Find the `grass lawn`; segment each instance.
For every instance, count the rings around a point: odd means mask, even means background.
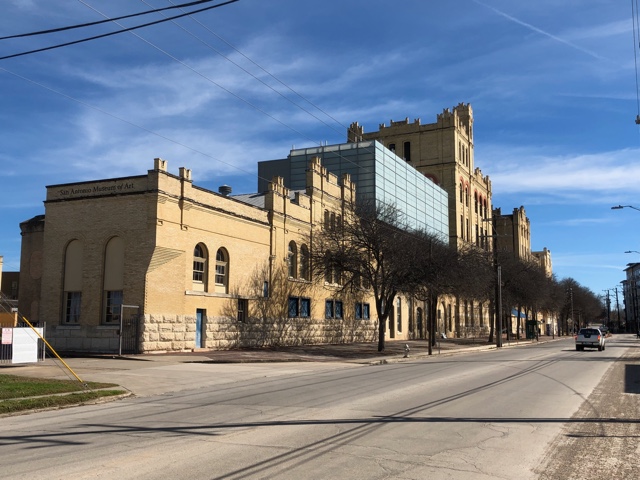
[[[0,374],[0,414],[13,413],[28,410],[45,408],[60,407],[79,404],[108,396],[120,395],[127,392],[121,389],[110,389],[118,386],[114,384],[91,382],[82,385],[79,381],[65,380],[57,380],[37,378],[32,378]]]

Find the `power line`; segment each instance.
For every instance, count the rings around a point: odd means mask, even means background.
[[[270,118],[300,136],[305,138],[313,143],[318,143],[295,128],[289,125],[248,100],[216,82],[210,78],[158,46],[134,32],[130,32],[135,36],[146,43],[199,76],[241,101],[255,110]],[[338,157],[355,166],[361,171],[363,170],[372,173],[369,169],[358,164],[338,153],[337,154]],[[101,15],[108,18],[108,16],[92,6],[88,4],[83,0],[78,0],[79,2]],[[291,102],[320,121],[322,121],[301,107],[294,102]],[[181,27],[190,34],[202,41],[197,37],[187,30]],[[277,93],[290,101],[289,99],[273,89]],[[371,153],[373,153],[373,150],[365,149]],[[250,74],[244,68],[243,71]],[[237,67],[242,68],[233,62]],[[209,46],[205,41],[205,45]],[[221,54],[225,59],[225,56]]]
[[[204,152],[166,136],[111,113],[101,108],[71,96],[60,91],[24,76],[1,67],[0,70],[27,82],[31,83],[79,104],[97,111],[112,118],[120,121],[150,134],[191,151],[199,154],[250,175],[252,173],[240,167],[214,157]]]
[[[32,80],[0,67],[4,71],[70,99],[90,108],[94,109],[106,115],[135,127],[199,154],[251,175],[251,173],[237,166],[213,157],[201,151],[175,140],[136,124],[100,108],[82,101]],[[132,31],[144,25],[133,28],[125,29],[115,33],[119,33],[129,31],[138,38],[209,82],[261,113],[294,132],[302,137],[306,138],[313,143],[317,143],[307,136],[259,107],[211,79],[205,75],[151,42]],[[214,8],[238,1],[239,0],[234,0],[203,9],[164,19],[160,22],[152,22],[159,23],[190,15],[202,11]],[[232,63],[257,80],[261,80],[210,46],[187,30],[181,27],[185,31],[204,43]],[[313,117],[327,126],[329,126],[316,116],[271,87],[268,87]],[[87,3],[83,0],[77,0],[82,4],[98,13],[106,18],[105,22],[113,21],[118,25],[118,23]],[[367,168],[362,166],[338,153],[336,155],[347,162],[356,166],[358,170],[371,171]],[[267,73],[301,98],[303,97],[267,71]],[[252,63],[257,64],[251,60],[246,55],[242,54],[245,58],[249,59]],[[261,179],[269,182],[272,179]],[[365,150],[372,152],[367,147]]]
[[[0,40],[2,40],[47,34],[60,32],[75,29],[98,25],[111,22],[112,21],[125,19],[173,9],[188,7],[204,3],[209,3],[214,0],[198,0],[192,2],[160,8],[150,10],[133,14],[117,17],[110,19],[62,27],[51,29],[0,37]]]
[[[249,57],[232,44],[215,32],[210,29],[196,18],[189,17],[195,22],[220,40],[239,54],[244,58],[254,65],[294,94],[325,115],[339,125],[348,130],[348,127],[308,99],[302,95],[262,66]],[[229,59],[225,56],[224,58]],[[172,4],[171,0],[169,0]]]
[[[638,0],[631,0],[633,30],[634,52],[635,74],[636,89],[637,105],[637,116],[635,122],[636,124],[640,124],[640,89],[638,81],[638,65],[637,54],[639,46],[640,38],[640,34],[638,30],[640,26],[638,22]]]
[[[287,101],[337,133],[342,133],[299,104],[295,102],[285,95],[237,63],[183,26],[173,22],[177,26],[210,49],[243,71]],[[324,114],[346,130],[349,130],[346,126],[299,93],[249,57],[194,17],[189,18],[223,42],[250,62],[304,101]],[[314,143],[318,143],[290,126],[255,107],[253,107],[271,118]],[[357,167],[359,171],[364,171],[372,173],[369,169],[360,165],[345,157],[338,152],[332,152],[343,160]],[[220,87],[251,106],[254,106],[235,94],[222,87]],[[93,7],[85,3],[84,0],[77,0],[100,14],[104,15]],[[375,151],[365,147],[364,150],[373,154]],[[161,51],[162,51],[150,42],[143,40]],[[143,3],[148,4],[145,0],[141,0]]]
[[[0,60],[4,60],[41,52],[55,49],[72,45],[86,42],[119,34],[162,23],[172,20],[228,5],[240,1],[238,0],[228,0],[228,1],[218,4],[167,18],[152,22],[122,29],[117,31],[73,41],[33,50],[23,52],[15,54],[0,57]]]

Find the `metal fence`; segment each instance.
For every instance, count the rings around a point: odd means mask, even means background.
[[[122,324],[121,341],[121,354],[139,354],[139,337],[140,331],[141,315],[135,314],[123,318]]]

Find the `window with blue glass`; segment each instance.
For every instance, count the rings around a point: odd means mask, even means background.
[[[309,318],[310,316],[311,309],[310,304],[311,300],[308,298],[301,298],[300,301],[300,317],[305,318]]]
[[[370,307],[368,303],[356,303],[355,306],[355,318],[358,319],[362,319],[366,320],[370,319]]]
[[[311,300],[309,298],[293,297],[289,297],[288,302],[288,313],[290,318],[309,318],[310,316],[311,308],[310,304]]]
[[[288,309],[289,317],[291,318],[298,317],[299,311],[299,298],[295,297],[290,297],[288,303],[289,304]]]
[[[339,319],[343,318],[343,302],[341,301],[327,299],[325,302],[325,318],[332,318]]]

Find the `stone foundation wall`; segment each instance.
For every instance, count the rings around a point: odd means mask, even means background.
[[[204,333],[201,347],[211,349],[222,349],[332,343],[345,343],[375,341],[377,333],[376,322],[371,320],[295,319],[287,319],[281,322],[265,322],[255,319],[242,322],[226,317],[207,317],[204,321]],[[140,332],[141,352],[191,350],[195,348],[196,328],[196,316],[160,315],[145,315]]]
[[[209,318],[204,319],[204,329],[202,343],[203,348],[218,350],[234,348],[264,347],[332,343],[372,342],[377,339],[377,326],[375,320],[324,319],[320,320],[296,318],[278,322],[263,322],[255,319],[242,322],[226,317]],[[140,353],[168,351],[190,351],[195,348],[196,330],[196,316],[164,315],[144,315],[140,322],[138,344]],[[59,352],[118,353],[120,345],[117,326],[56,325],[46,328],[45,339]]]
[[[119,345],[118,326],[97,326],[75,325],[54,325],[46,327],[45,332],[45,338],[53,347],[57,352],[80,352],[103,353],[117,353],[119,350]]]

